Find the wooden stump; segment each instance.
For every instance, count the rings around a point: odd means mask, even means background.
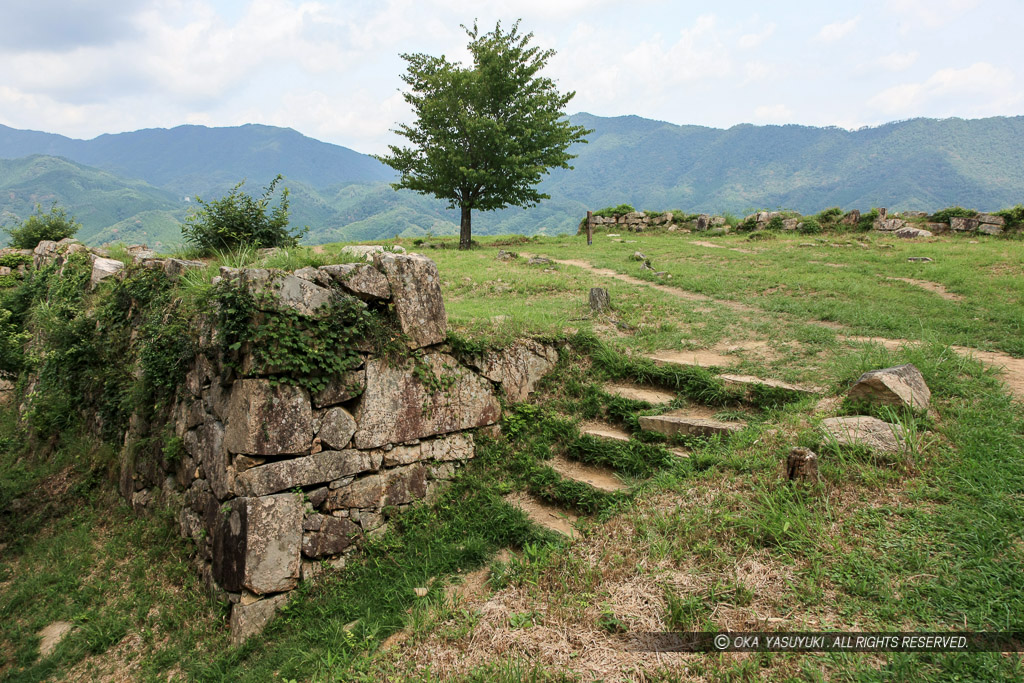
[[[591,288],[589,292],[589,303],[591,308],[594,313],[600,313],[609,308],[610,306],[610,297],[608,291],[603,288]]]
[[[815,482],[819,481],[818,466],[818,458],[816,454],[809,449],[800,447],[793,447],[789,455],[787,461],[787,479],[791,481],[802,481]]]

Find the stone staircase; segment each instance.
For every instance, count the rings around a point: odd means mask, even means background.
[[[706,406],[690,404],[656,415],[638,415],[637,420],[642,431],[656,433],[669,437],[727,437],[746,428],[749,423],[742,419],[723,420],[715,417],[720,410]],[[526,492],[517,492],[505,497],[506,501],[520,509],[537,525],[571,538],[575,535],[574,525],[583,517],[576,511],[543,500]],[[609,468],[587,464],[559,455],[543,463],[564,479],[587,485],[602,493],[615,493],[631,490],[622,475]],[[743,375],[724,373],[718,375],[726,387],[749,399],[759,391],[787,391],[795,394],[813,395],[823,392],[820,388]],[[618,381],[605,383],[603,390],[609,395],[647,403],[654,407],[663,408],[682,403],[678,394],[661,387],[633,382]],[[587,421],[578,426],[581,435],[622,444],[628,443],[635,437],[621,427],[599,421]],[[685,366],[702,365],[696,361],[679,360],[679,356],[652,354],[649,358],[659,363],[673,363]],[[684,448],[670,443],[662,446],[680,458],[687,458],[691,454]]]

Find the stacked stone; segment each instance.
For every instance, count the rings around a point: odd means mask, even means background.
[[[428,497],[474,455],[473,429],[496,423],[500,417],[497,386],[513,401],[523,400],[558,359],[554,348],[526,339],[504,350],[488,352],[465,366],[446,351],[447,323],[436,264],[425,256],[377,251],[371,263],[345,264],[301,269],[292,274],[265,269],[222,269],[220,276],[261,295],[261,305],[291,309],[306,315],[324,315],[333,296],[350,296],[377,307],[391,306],[410,349],[418,351],[418,359],[398,364],[363,352],[361,364],[313,394],[299,386],[271,381],[245,348],[236,374],[221,366],[218,354],[197,356],[173,410],[174,431],[184,446],[179,461],[163,466],[131,462],[131,430],[122,459],[122,492],[137,508],[149,505],[159,484],[170,499],[181,494],[179,520],[183,534],[194,539],[199,549],[198,568],[210,586],[225,592],[232,605],[232,638],[237,643],[261,629],[300,579],[314,574],[324,563],[341,564],[366,536],[386,530],[385,508],[401,508]],[[162,471],[173,471],[173,477],[162,482]]]
[[[622,229],[634,232],[643,232],[647,227],[656,226],[671,226],[673,230],[676,224],[674,215],[670,212],[666,212],[656,215],[649,215],[644,212],[635,211],[623,214],[617,214],[607,217],[593,216],[593,225],[598,226],[615,226]],[[697,219],[695,229],[702,230],[726,224],[725,218],[721,216],[710,216],[702,213]]]

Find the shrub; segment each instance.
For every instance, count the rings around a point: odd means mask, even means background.
[[[798,226],[798,231],[803,234],[820,234],[822,231],[822,225],[818,218],[814,216],[809,216],[802,219]]]
[[[4,227],[3,231],[8,234],[10,246],[22,249],[34,249],[41,241],[48,240],[58,241],[74,236],[81,226],[73,217],[67,216],[65,210],[54,203],[48,213],[44,213],[40,205],[36,204],[35,213],[25,220],[19,227]]]
[[[931,222],[942,223],[948,223],[952,217],[962,217],[971,218],[978,215],[977,210],[967,209],[958,206],[954,206],[939,211],[931,215],[928,220]]]
[[[814,217],[820,225],[822,227],[830,227],[837,224],[845,214],[841,208],[837,207],[830,207],[820,212]]]
[[[633,206],[628,204],[621,204],[614,207],[609,207],[593,212],[593,215],[604,217],[613,217],[617,215],[622,215],[636,211]]]
[[[280,201],[275,208],[270,206],[272,196],[282,176],[278,175],[270,184],[258,200],[241,191],[244,180],[233,187],[229,194],[218,200],[206,202],[197,197],[200,208],[191,211],[182,227],[184,240],[207,255],[217,250],[230,251],[244,245],[257,248],[297,246],[299,240],[308,228],[303,229],[293,234],[288,229],[289,190],[283,189]]]
[[[873,229],[875,220],[879,218],[880,214],[876,208],[872,208],[872,210],[866,213],[862,214],[857,224],[857,229],[863,231],[869,231]]]
[[[995,215],[1005,218],[1006,228],[1015,227],[1024,224],[1024,205],[1018,204],[1013,207],[995,212]]]

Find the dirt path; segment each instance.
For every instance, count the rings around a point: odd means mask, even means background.
[[[926,290],[934,293],[944,299],[952,301],[962,301],[963,297],[957,294],[951,293],[941,284],[928,281],[909,278],[897,277],[886,277],[885,279],[891,281],[900,281]]]
[[[571,259],[551,259],[554,263],[577,267],[601,276],[615,279],[635,285],[649,287],[656,290],[684,300],[693,301],[718,303],[732,310],[744,312],[752,312],[758,309],[736,302],[717,299],[704,295],[654,283],[609,269],[597,267],[586,261]],[[535,255],[523,253],[522,257],[531,258]]]

